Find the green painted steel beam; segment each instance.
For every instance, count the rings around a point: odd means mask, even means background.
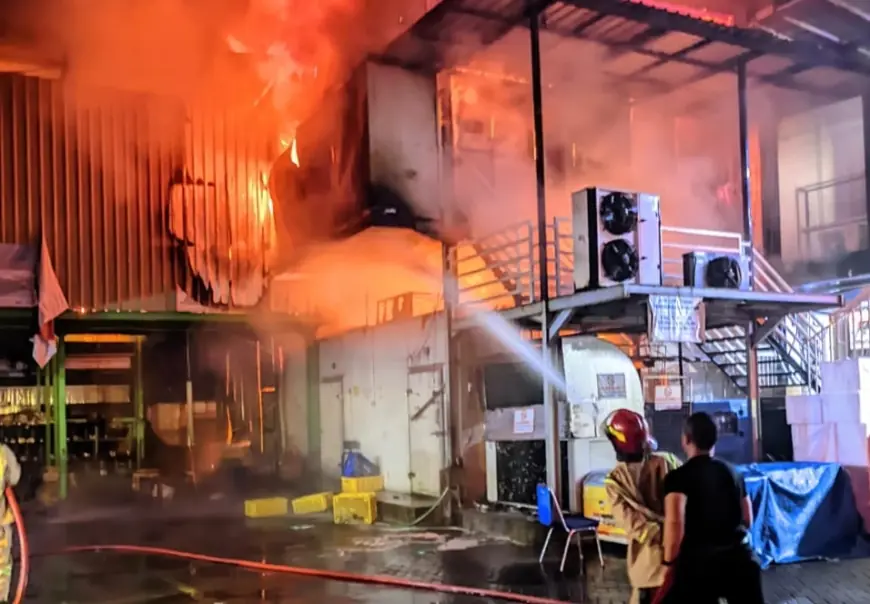
[[[134,395],[135,429],[136,457],[137,469],[141,469],[144,462],[145,448],[145,428],[144,405],[144,388],[142,358],[142,339],[136,341],[135,352],[133,361],[135,370],[134,379]]]
[[[281,313],[260,312],[246,313],[210,313],[164,312],[105,311],[85,312],[67,311],[57,318],[57,323],[62,325],[70,323],[129,323],[133,324],[154,323],[173,323],[177,324],[198,323],[252,325],[265,325],[303,331],[312,330],[311,324],[300,318]],[[22,309],[0,308],[0,322],[5,320],[19,322],[36,321],[36,309]]]
[[[279,313],[205,313],[106,311],[80,313],[73,311],[68,311],[59,317],[58,321],[70,321],[93,322],[100,321],[123,322],[169,322],[192,323],[232,323],[236,324],[263,323],[270,324],[274,323],[292,326],[302,327],[306,324],[302,319]]]
[[[59,337],[57,347],[57,352],[53,360],[54,368],[53,382],[54,386],[54,419],[55,455],[59,478],[59,496],[62,501],[68,497],[69,477],[67,407],[65,359],[65,342]]]

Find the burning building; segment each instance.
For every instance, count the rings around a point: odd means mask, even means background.
[[[442,10],[437,2],[375,3],[330,0],[311,6],[276,0],[126,3],[101,0],[12,3],[0,55],[0,232],[4,243],[45,249],[69,312],[48,313],[60,335],[61,358],[47,371],[56,400],[62,400],[64,356],[120,347],[125,370],[137,439],[156,425],[191,444],[195,409],[216,426],[230,408],[229,423],[244,428],[258,449],[307,450],[321,467],[333,466],[351,432],[341,425],[370,426],[360,441],[389,442],[362,411],[387,399],[407,401],[410,413],[385,412],[411,431],[411,417],[425,417],[417,460],[439,458],[425,469],[429,489],[446,463],[446,425],[474,441],[473,428],[431,402],[452,385],[446,371],[449,329],[446,315],[428,316],[453,302],[483,301],[497,309],[535,302],[541,269],[531,255],[541,238],[532,202],[542,186],[551,200],[544,238],[557,234],[546,263],[558,273],[572,236],[559,230],[570,191],[595,183],[663,193],[667,221],[679,227],[742,229],[736,199],[741,165],[736,142],[736,106],[716,104],[733,85],[724,43],[677,51],[643,46],[664,43],[641,24],[625,18],[615,33],[580,20],[558,31],[558,16],[573,9],[564,2],[549,7],[542,149],[535,138],[526,31],[485,16],[470,17],[499,27],[454,43],[479,52],[441,72],[433,33],[391,42],[422,17]],[[684,1],[679,9],[694,19],[728,26],[746,19],[728,3]],[[399,318],[414,324],[416,336],[403,339],[365,328]],[[62,458],[66,440],[54,431],[48,460]],[[320,342],[321,352],[304,350],[315,338],[340,332],[348,339]],[[666,93],[673,81],[688,82],[679,103]],[[391,484],[408,482],[409,468],[390,468]],[[372,349],[389,365],[381,387]],[[25,340],[35,330],[27,310],[20,323]],[[539,151],[545,156],[545,182],[535,173]],[[319,431],[300,419],[324,413]],[[715,55],[680,62],[687,51]],[[755,136],[751,156],[758,161],[761,136]],[[445,268],[458,282],[442,285]],[[104,338],[120,332],[132,340]],[[282,427],[282,412],[295,420]],[[711,149],[714,137],[728,142]]]

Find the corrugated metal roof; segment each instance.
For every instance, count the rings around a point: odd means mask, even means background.
[[[263,294],[267,249],[272,241],[264,220],[254,216],[265,192],[258,169],[264,145],[246,130],[252,124],[243,118],[234,121],[231,116],[202,116],[189,120],[185,108],[171,99],[119,92],[87,103],[75,103],[60,82],[0,73],[0,241],[28,245],[42,238],[51,252],[57,276],[72,308],[87,310],[177,311],[173,297],[178,289],[211,306],[254,306]],[[237,296],[246,295],[249,284],[251,293],[243,305]],[[212,142],[220,152],[206,152]],[[255,262],[246,267],[243,255]]]
[[[756,26],[784,39],[813,43],[821,40],[838,44],[855,49],[866,54],[870,54],[870,3],[853,0],[793,0],[778,7],[771,7],[758,14],[755,21]]]
[[[870,57],[854,44],[817,36],[789,39],[766,28],[742,28],[723,24],[724,19],[655,0],[539,0],[533,9],[541,11],[542,28],[558,35],[592,41],[612,49],[606,71],[625,79],[633,94],[659,94],[701,81],[720,73],[731,73],[741,61],[752,60],[748,69],[750,76],[765,82],[823,96],[839,96],[842,90],[832,89],[832,81],[844,87],[855,86],[855,74],[870,76]],[[527,24],[526,0],[444,0],[387,49],[383,59],[411,68],[435,71],[467,63],[476,53],[503,37],[511,30]],[[827,75],[823,83],[816,82],[821,67]]]

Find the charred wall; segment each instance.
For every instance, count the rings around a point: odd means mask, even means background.
[[[73,99],[60,81],[0,73],[0,241],[7,243],[35,243],[42,237],[48,245],[61,284],[73,309],[176,310],[175,293],[180,290],[208,306],[253,306],[262,297],[273,262],[265,257],[273,248],[274,233],[263,226],[265,211],[251,208],[255,203],[265,207],[269,155],[264,146],[229,133],[246,127],[245,123],[233,125],[221,112],[198,113],[174,99],[133,92],[102,91],[86,104]],[[244,297],[235,293],[242,287],[247,288]]]
[[[114,307],[126,300],[147,298],[170,291],[177,276],[171,257],[164,217],[169,183],[179,164],[180,146],[155,148],[143,153],[137,141],[144,138],[149,127],[148,116],[137,109],[137,96],[118,96],[114,102],[83,110],[74,110],[65,102],[63,88],[55,81],[4,74],[0,78],[0,232],[4,243],[31,243],[43,236],[49,248],[60,280],[71,306],[92,309]],[[179,108],[179,143],[184,109]]]
[[[312,199],[323,215],[316,229],[327,237],[346,236],[370,226],[393,226],[411,228],[427,235],[442,238],[448,229],[442,220],[445,210],[442,202],[436,105],[436,78],[369,61],[355,70],[346,84],[329,95],[314,115],[300,126],[297,136],[300,168],[287,175],[282,186],[288,193],[275,195],[282,199],[299,190]],[[328,201],[322,194],[328,187],[330,192]]]

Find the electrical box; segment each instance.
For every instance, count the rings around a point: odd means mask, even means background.
[[[650,285],[662,285],[661,223],[660,200],[656,195],[609,190],[593,187],[576,192],[572,195],[574,246],[574,283],[576,290],[594,289],[628,283]]]
[[[683,260],[684,285],[688,287],[720,288],[725,289],[752,290],[749,258],[741,254],[713,254],[705,252],[692,252],[684,255]]]

